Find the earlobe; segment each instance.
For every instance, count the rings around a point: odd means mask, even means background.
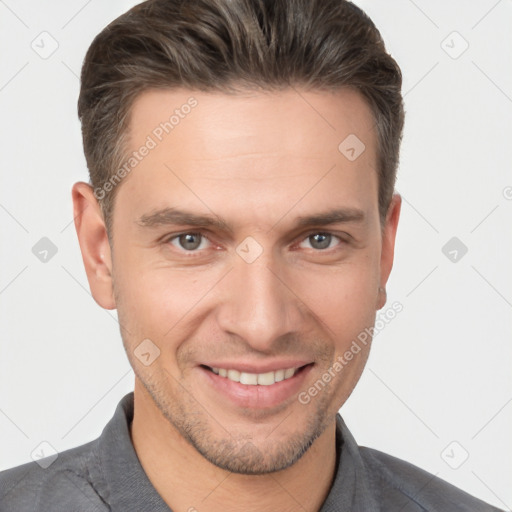
[[[106,228],[100,206],[90,185],[84,182],[74,183],[72,190],[74,221],[86,273],[93,298],[102,307],[106,309],[115,309],[112,275],[112,257]]]
[[[387,300],[387,293],[385,288],[384,287],[380,287],[378,288],[377,301],[377,309],[381,309],[386,304]]]

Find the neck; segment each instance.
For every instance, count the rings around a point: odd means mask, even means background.
[[[136,453],[147,476],[161,497],[172,510],[179,511],[201,512],[205,510],[212,512],[227,512],[243,510],[248,512],[283,511],[294,511],[298,510],[319,511],[327,496],[334,477],[336,461],[335,439],[336,427],[334,420],[301,458],[292,466],[284,470],[264,475],[244,475],[232,473],[217,467],[202,457],[179,433],[160,412],[137,378],[134,393],[135,400],[134,416],[131,428],[131,437]]]

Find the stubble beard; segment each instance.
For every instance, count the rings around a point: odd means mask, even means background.
[[[262,475],[286,469],[294,464],[300,459],[334,419],[334,415],[329,409],[329,393],[325,388],[322,396],[316,397],[315,401],[299,407],[308,409],[305,424],[298,430],[290,433],[286,439],[272,440],[273,434],[278,433],[280,425],[277,419],[274,428],[270,428],[270,435],[257,445],[250,433],[237,432],[228,425],[222,425],[214,418],[214,412],[210,413],[187,391],[177,384],[178,389],[173,392],[164,388],[146,375],[137,375],[149,395],[162,414],[176,431],[200,454],[211,463],[222,469],[233,473],[247,475]],[[281,425],[291,425],[290,418],[285,417]]]

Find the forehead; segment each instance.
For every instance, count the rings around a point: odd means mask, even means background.
[[[141,93],[134,102],[131,109],[130,142],[133,150],[148,134],[160,145],[174,141],[182,150],[193,149],[197,158],[218,158],[232,154],[235,144],[244,144],[240,149],[245,151],[289,153],[293,157],[326,157],[326,148],[335,154],[341,141],[351,134],[356,135],[372,153],[374,148],[375,136],[374,121],[370,109],[360,93],[351,89],[342,89],[335,92],[319,91],[305,91],[289,88],[281,91],[267,92],[246,91],[235,94],[181,90],[151,90]]]
[[[239,203],[240,191],[243,190],[245,204],[255,208],[266,205],[278,215],[287,203],[293,204],[308,188],[315,189],[307,199],[327,200],[336,191],[333,200],[345,202],[344,206],[365,207],[356,200],[376,202],[377,194],[376,155],[376,132],[370,108],[358,92],[348,89],[333,92],[303,91],[290,88],[279,92],[249,92],[230,94],[181,90],[152,90],[142,93],[133,104],[130,118],[129,153],[138,152],[145,146],[150,148],[136,164],[118,194],[130,198],[130,207],[135,210],[163,207],[177,201],[199,208],[202,197],[218,209]]]

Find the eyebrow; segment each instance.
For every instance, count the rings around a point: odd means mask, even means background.
[[[309,216],[301,216],[297,218],[297,225],[300,227],[306,227],[314,225],[326,225],[338,223],[346,223],[353,222],[362,223],[366,217],[364,211],[356,208],[340,208]]]
[[[167,207],[148,214],[144,214],[135,222],[142,227],[156,227],[170,225],[182,225],[193,226],[203,228],[208,227],[229,232],[233,231],[227,222],[217,215],[201,215],[173,208]],[[305,227],[317,225],[328,225],[338,223],[363,222],[366,218],[364,211],[356,208],[341,208],[307,216],[299,216],[296,221],[297,227]]]
[[[212,215],[200,215],[177,209],[168,207],[156,211],[152,213],[143,215],[135,222],[142,227],[155,227],[169,225],[186,225],[200,227],[211,227],[226,231],[232,231],[227,223],[218,216]]]

